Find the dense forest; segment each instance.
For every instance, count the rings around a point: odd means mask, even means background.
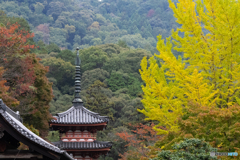
[[[20,24],[19,28],[35,34],[27,42],[37,47],[31,50],[29,55],[34,54],[42,60],[38,61],[49,69],[45,73],[48,82],[52,83],[52,93],[48,91],[44,96],[48,95],[49,99],[45,101],[45,105],[49,110],[52,115],[67,110],[71,105],[74,92],[75,54],[75,47],[83,48],[80,52],[82,80],[81,82],[82,90],[81,94],[85,107],[93,111],[110,117],[110,121],[106,130],[98,133],[98,140],[113,141],[113,147],[108,156],[109,159],[119,159],[121,154],[127,151],[126,145],[127,143],[115,134],[123,131],[130,133],[132,128],[129,124],[134,124],[144,122],[144,115],[138,112],[137,109],[144,109],[141,103],[142,95],[141,86],[143,82],[139,73],[140,63],[144,56],[150,57],[155,50],[156,40],[156,35],[162,32],[167,36],[174,22],[172,12],[168,10],[168,4],[165,2],[158,3],[161,9],[156,10],[156,6],[149,2],[132,1],[120,2],[76,1],[61,1],[1,1],[1,9],[6,13],[2,13],[1,23],[6,25],[10,22]],[[44,119],[44,114],[35,113],[31,115],[33,108],[27,110],[22,106],[33,103],[34,96],[27,98],[33,98],[30,102],[24,104],[24,98],[15,97],[21,104],[14,110],[19,110],[24,118],[24,123],[32,129],[37,128],[42,136],[46,136],[46,127],[47,119]],[[157,24],[151,22],[163,17],[169,26]],[[54,138],[49,132],[48,140],[53,141],[59,140],[56,132]],[[134,12],[126,7],[130,8],[137,4],[141,9]],[[167,12],[169,21],[165,16],[159,17],[158,12]],[[3,73],[3,78],[9,81],[7,75]],[[46,108],[41,111],[38,109],[41,113],[48,112]],[[147,8],[143,7],[148,3]],[[38,103],[41,101],[34,99]]]
[[[34,53],[41,59],[40,63],[50,68],[46,75],[49,82],[52,82],[52,88],[53,98],[49,104],[49,110],[52,115],[66,110],[71,106],[74,90],[74,74],[75,50],[77,46],[82,49],[80,52],[82,80],[81,84],[82,88],[82,95],[85,107],[100,114],[109,116],[111,120],[106,131],[99,133],[98,140],[113,141],[114,145],[108,157],[114,159],[119,159],[119,154],[123,154],[127,150],[126,143],[115,134],[124,131],[131,133],[129,124],[136,124],[144,121],[144,115],[138,112],[136,108],[143,109],[141,102],[142,94],[141,85],[143,84],[139,72],[141,59],[145,56],[150,57],[156,50],[156,36],[161,34],[165,37],[169,36],[172,28],[176,28],[176,24],[172,12],[169,8],[167,0],[159,1],[155,0],[143,1],[136,0],[128,1],[115,1],[107,0],[103,1],[91,0],[44,0],[12,0],[10,1],[0,0],[0,10],[3,10],[8,17],[14,17],[22,27],[30,32],[34,33],[33,42],[38,48],[30,50]],[[41,127],[37,125],[37,120],[34,122],[26,120],[26,124],[41,130]],[[57,140],[57,137],[50,136],[49,140]],[[19,21],[24,21],[24,27],[22,23]],[[25,119],[29,118],[26,114]],[[24,18],[28,24],[23,20]]]
[[[210,156],[210,152],[238,152],[240,147],[239,135],[240,125],[240,64],[239,48],[240,20],[240,1],[218,0],[207,1],[175,0],[73,0],[0,0],[0,98],[15,111],[19,111],[23,119],[23,123],[35,133],[49,141],[59,141],[59,133],[50,131],[48,123],[54,114],[64,111],[71,107],[74,93],[74,82],[76,47],[80,47],[81,71],[81,96],[87,109],[97,112],[110,118],[107,129],[97,133],[97,140],[114,142],[112,148],[107,157],[101,157],[100,160],[144,160],[175,159],[192,160],[199,159],[214,160],[220,158],[216,156]],[[233,157],[220,157],[224,159],[233,159]]]
[[[75,56],[77,55],[70,50],[61,50],[61,48],[52,42],[49,46],[40,40],[36,44],[33,40],[34,35],[32,34],[27,22],[22,18],[7,17],[2,10],[0,18],[2,28],[1,31],[1,49],[0,86],[0,96],[6,104],[16,111],[20,111],[24,124],[37,134],[43,137],[47,137],[48,141],[55,141],[59,140],[58,133],[53,136],[48,130],[48,122],[54,114],[65,111],[71,107],[74,92]],[[118,159],[120,154],[126,151],[126,143],[115,134],[123,131],[129,131],[129,123],[134,124],[138,122],[144,121],[144,115],[138,112],[136,108],[143,109],[141,102],[142,93],[141,88],[142,81],[139,72],[141,59],[145,56],[150,57],[152,52],[141,49],[130,49],[123,40],[116,44],[104,44],[80,50],[82,81],[82,90],[81,94],[85,107],[103,115],[109,116],[110,121],[106,130],[98,133],[98,140],[112,141],[114,145],[108,157],[111,159]]]
[[[127,46],[115,44],[104,44],[81,50],[80,52],[82,79],[81,83],[82,89],[81,94],[84,102],[84,106],[89,109],[102,115],[106,115],[110,117],[110,121],[107,128],[104,132],[100,133],[98,139],[116,142],[116,137],[115,133],[122,131],[128,130],[128,124],[143,121],[144,115],[138,112],[137,108],[142,109],[141,98],[142,94],[141,87],[142,82],[139,72],[141,59],[145,56],[150,57],[151,53],[148,51],[141,49],[129,49]],[[54,97],[50,104],[50,112],[53,114],[67,110],[71,106],[74,92],[74,82],[75,68],[74,63],[76,55],[69,50],[61,50],[55,44],[55,47],[52,45],[51,49],[55,49],[55,52],[51,52],[48,54],[40,54],[41,62],[44,66],[49,66],[49,71],[47,74],[48,80],[53,83],[53,93]],[[111,157],[116,157],[113,159],[117,159],[119,153],[118,148],[122,154],[124,150],[124,145],[116,148],[115,144],[111,152]],[[49,46],[42,44],[42,46],[37,49],[39,50],[47,50]],[[116,145],[120,145],[117,142]]]
[[[93,0],[17,0],[0,0],[0,10],[4,10],[9,17],[22,17],[28,21],[31,29],[35,34],[34,40],[37,41],[42,40],[45,44],[56,43],[60,48],[73,50],[77,47],[84,48],[95,45],[111,43],[116,43],[120,40],[125,41],[130,48],[141,48],[146,49],[152,52],[156,52],[155,48],[156,44],[156,36],[160,34],[164,37],[169,36],[172,29],[177,27],[172,11],[169,7],[167,0],[120,0],[105,0],[103,1]]]

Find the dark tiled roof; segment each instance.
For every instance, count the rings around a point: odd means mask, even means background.
[[[0,101],[0,114],[8,123],[10,125],[20,134],[27,138],[28,139],[38,144],[39,145],[43,146],[43,147],[55,152],[59,153],[63,155],[68,159],[72,159],[73,160],[66,152],[67,151],[62,150],[55,146],[49,143],[40,137],[35,134],[27,128],[21,123],[19,119],[21,119],[20,115],[11,110],[9,111],[10,107],[9,109],[3,102],[1,98]],[[14,118],[17,116],[15,115],[19,115],[17,117],[18,119]]]
[[[93,124],[107,122],[109,121],[109,118],[106,116],[101,116],[97,113],[91,111],[82,106],[77,107],[73,106],[71,108],[64,112],[60,113],[57,114],[57,116],[53,116],[57,119],[50,122],[54,123],[71,124]]]
[[[54,145],[60,148],[65,150],[70,149],[102,149],[112,147],[112,143],[110,142],[101,142],[97,141],[91,142],[67,142],[60,141],[56,142],[52,142]]]

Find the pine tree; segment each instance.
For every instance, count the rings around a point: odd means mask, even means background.
[[[99,114],[104,116],[108,116],[110,120],[114,120],[113,116],[114,110],[114,103],[111,102],[106,95],[103,90],[105,89],[108,90],[106,85],[100,81],[98,80],[97,80],[87,89],[86,94],[86,103],[84,104],[86,108]]]

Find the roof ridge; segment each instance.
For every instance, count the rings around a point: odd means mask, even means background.
[[[91,111],[83,106],[82,107],[83,109],[88,112],[95,115],[99,115],[100,117],[100,114],[95,112]]]
[[[75,107],[73,106],[71,107],[67,110],[63,112],[55,114],[59,117],[63,115],[66,114],[67,114],[71,111],[75,109]]]
[[[20,115],[18,111],[16,112],[14,111],[5,104],[1,98],[0,100],[0,109],[3,109],[1,110],[6,111],[12,116],[19,121],[22,122],[22,117],[21,119]]]

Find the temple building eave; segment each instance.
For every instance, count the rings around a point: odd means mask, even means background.
[[[69,150],[79,150],[77,151],[84,150],[89,151],[93,150],[96,151],[96,150],[100,151],[104,150],[108,151],[112,147],[112,143],[110,142],[102,142],[98,141],[88,142],[67,142],[59,141],[57,142],[52,142],[54,145],[60,148],[68,151]]]
[[[85,124],[81,123],[83,124],[73,123],[58,123],[50,122],[50,127],[55,126],[64,126],[62,127],[67,126],[73,126],[77,127],[77,126],[81,127],[82,126],[106,126],[107,124],[107,122],[99,123],[83,123]]]

